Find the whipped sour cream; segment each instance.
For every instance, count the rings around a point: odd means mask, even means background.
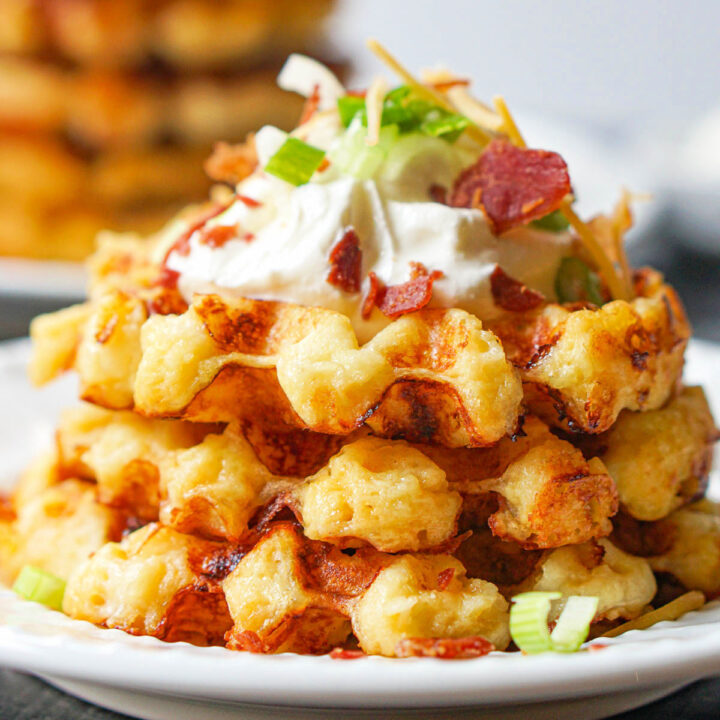
[[[400,165],[401,171],[362,181],[330,169],[316,175],[310,183],[296,187],[259,170],[238,185],[237,195],[251,198],[259,204],[249,205],[239,199],[206,226],[238,226],[238,236],[215,248],[201,242],[199,232],[190,237],[188,254],[170,253],[166,265],[179,273],[178,287],[188,301],[194,293],[221,291],[227,294],[328,308],[348,315],[362,344],[390,322],[377,308],[366,321],[360,314],[371,270],[388,286],[409,280],[412,262],[421,263],[430,271],[441,270],[444,276],[435,282],[430,307],[458,307],[487,320],[499,314],[491,296],[489,277],[496,266],[550,298],[554,297],[553,283],[561,259],[571,251],[569,233],[551,233],[524,227],[515,229],[498,238],[492,234],[481,210],[450,207],[426,200],[431,183],[450,186],[457,173],[472,161],[448,153],[445,141],[437,140],[437,154],[431,142],[420,158]],[[361,293],[346,293],[327,282],[330,251],[350,226],[356,231],[362,253]],[[343,128],[328,127],[326,121],[306,130],[301,139],[329,151]]]

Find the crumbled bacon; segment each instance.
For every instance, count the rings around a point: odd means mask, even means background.
[[[445,591],[452,581],[454,577],[455,573],[455,569],[451,567],[444,570],[439,573],[437,579],[438,589],[441,591]]]
[[[317,173],[321,173],[325,171],[329,168],[331,164],[329,159],[327,157],[323,157],[323,158],[316,170]]]
[[[359,243],[359,239],[354,229],[350,227],[345,230],[341,239],[335,244],[330,253],[329,259],[331,267],[326,279],[328,283],[348,293],[358,293],[361,285],[361,276],[362,254]]]
[[[369,273],[370,287],[362,308],[362,317],[366,319],[370,316],[373,307],[377,307],[386,317],[395,318],[421,309],[431,302],[433,283],[444,275],[441,271],[430,272],[420,263],[411,263],[411,279],[404,283],[385,287],[373,272]]]
[[[262,204],[261,202],[253,198],[241,194],[237,194],[237,199],[239,200],[248,207],[253,208],[259,208]]]
[[[253,241],[255,239],[255,235],[251,232],[247,232],[243,234],[242,238],[245,242],[249,243]]]
[[[186,229],[169,249],[164,258],[164,264],[173,252],[184,256],[189,254],[190,250],[190,240],[194,233],[204,227],[207,222],[218,215],[225,210],[229,206],[226,204],[214,204],[198,216],[195,221]]]
[[[460,638],[406,638],[399,641],[396,646],[395,652],[398,657],[432,657],[442,659],[466,659],[484,656],[495,650],[494,645],[484,638],[479,636]]]
[[[212,248],[218,248],[223,246],[230,240],[237,238],[238,230],[237,225],[216,225],[212,227],[206,227],[200,230],[198,242],[204,244]]]
[[[504,310],[515,312],[526,312],[540,306],[545,300],[543,294],[529,288],[519,281],[505,273],[498,264],[490,276],[491,291],[495,305]]]
[[[157,286],[171,290],[176,289],[179,276],[179,272],[162,265],[158,276],[154,283]]]
[[[434,202],[442,204],[447,204],[447,189],[439,184],[432,184],[430,187],[428,192],[430,197]]]
[[[329,658],[337,660],[352,660],[361,658],[367,656],[364,652],[360,650],[345,649],[340,647],[336,647],[331,650],[329,654]]]
[[[560,155],[554,152],[516,147],[506,140],[495,139],[489,144],[476,163],[463,171],[457,179],[448,199],[448,204],[455,207],[480,207],[488,219],[492,230],[497,234],[539,218],[559,208],[566,195],[572,191],[566,163]]]
[[[372,311],[376,304],[377,298],[382,286],[381,282],[375,273],[371,271],[368,275],[369,285],[367,294],[364,299],[361,311],[362,318],[366,320],[370,317]]]
[[[202,228],[211,219],[227,209],[228,204],[214,204],[198,216],[195,221],[190,225],[170,247],[167,251],[161,265],[160,273],[154,283],[154,285],[170,289],[176,289],[179,277],[179,273],[167,267],[167,260],[174,251],[181,255],[187,255],[190,251],[190,240],[193,234]]]
[[[207,175],[213,180],[226,183],[234,186],[253,172],[258,164],[258,160],[254,140],[254,136],[251,132],[247,137],[245,143],[237,144],[230,144],[223,142],[216,143],[212,153],[205,163],[204,168]]]
[[[318,109],[320,101],[319,85],[315,83],[312,93],[306,100],[300,117],[299,125],[302,125],[309,121]]]

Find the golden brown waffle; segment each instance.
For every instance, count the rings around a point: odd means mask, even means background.
[[[352,630],[365,652],[394,655],[399,641],[406,637],[461,637],[479,631],[501,649],[508,645],[507,603],[491,584],[477,579],[467,579],[459,562],[448,555],[393,555],[361,551],[350,557],[330,546],[308,539],[292,523],[275,523],[250,547],[226,548],[152,524],[128,536],[121,544],[107,544],[74,575],[68,586],[64,608],[72,616],[127,631],[214,645],[225,630],[228,647],[256,652],[324,652],[344,642]],[[407,605],[409,609],[399,620],[388,613],[388,596]],[[209,595],[212,608],[197,609],[201,590]],[[132,571],[139,580],[130,586],[120,580]],[[162,579],[163,593],[155,592],[158,574]],[[155,579],[146,574],[150,563],[154,563]],[[205,621],[206,633],[201,632],[199,619]],[[87,596],[98,599],[89,606]],[[193,601],[182,602],[189,593]]]
[[[684,387],[661,409],[644,412],[624,411],[610,430],[598,436],[568,437],[581,447],[588,457],[599,456],[605,463],[616,484],[623,511],[636,519],[646,521],[657,520],[666,516],[675,509],[704,493],[712,463],[714,445],[719,436],[702,387]]]
[[[523,381],[526,400],[531,410],[548,422],[575,432],[598,433],[608,430],[623,409],[644,411],[661,407],[671,395],[681,376],[685,348],[690,335],[690,327],[683,306],[674,290],[663,282],[660,273],[645,269],[636,275],[636,299],[629,301],[614,301],[599,307],[576,308],[549,303],[537,311],[509,314],[487,325],[499,336],[508,356],[519,371]]]
[[[180,67],[210,67],[229,64],[254,65],[283,57],[292,51],[301,51],[315,45],[324,29],[323,21],[333,6],[332,0],[276,0],[269,2],[257,0],[52,0],[1,0],[0,9],[4,24],[0,33],[0,53],[41,54],[89,65],[139,65],[156,60]]]
[[[295,124],[301,112],[303,100],[278,88],[274,81],[278,67],[236,74],[157,75],[106,70],[79,69],[65,70],[40,60],[0,56],[0,129],[63,133],[85,148],[101,148],[144,147],[157,141],[171,139],[177,143],[200,144],[207,148],[215,140],[240,140],[250,131],[266,123],[288,128]]]
[[[462,310],[427,310],[397,320],[360,348],[348,319],[337,312],[278,303],[200,295],[183,315],[149,316],[145,302],[116,290],[94,304],[80,338],[75,364],[81,378],[83,398],[112,409],[134,408],[147,416],[180,418],[205,422],[225,422],[238,418],[266,417],[270,425],[305,428],[329,434],[347,434],[366,422],[376,434],[455,446],[491,444],[516,429],[521,399],[521,387],[496,338],[475,318]],[[53,318],[36,320],[33,333],[42,337]],[[44,372],[36,367],[35,378],[43,380]],[[52,361],[45,355],[37,364]]]

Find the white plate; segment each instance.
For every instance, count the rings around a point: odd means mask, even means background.
[[[377,717],[377,708],[383,708],[382,717],[462,718],[481,717],[526,718],[598,718],[640,705],[693,681],[720,672],[720,601],[675,622],[662,623],[646,631],[628,633],[618,639],[602,640],[604,650],[570,655],[548,654],[526,657],[498,652],[481,659],[454,662],[425,659],[397,660],[373,657],[350,661],[293,655],[263,656],[184,644],[167,644],[148,637],[133,637],[116,630],[103,630],[18,598],[6,589],[0,590],[0,663],[42,676],[66,690],[104,706],[152,720],[208,719],[330,718]],[[4,400],[0,417],[0,449],[5,483],[51,437],[54,420],[60,407],[73,402],[75,382],[69,377],[43,391],[31,390],[24,378],[27,344],[23,341],[0,346],[0,396]],[[688,351],[687,382],[705,382],[716,413],[720,410],[720,391],[709,382],[720,363],[720,346],[697,342]],[[718,495],[718,477],[712,490]]]
[[[71,262],[0,257],[0,290],[2,294],[20,297],[49,298],[75,301],[85,296],[86,276],[82,263]]]

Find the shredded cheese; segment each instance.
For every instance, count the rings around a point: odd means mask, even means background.
[[[376,146],[379,141],[383,107],[383,102],[388,90],[388,85],[386,81],[382,76],[378,76],[373,81],[367,91],[365,99],[367,118],[367,127],[366,146]]]
[[[605,633],[602,637],[615,637],[631,630],[639,630],[646,629],[659,622],[675,620],[689,612],[698,609],[704,605],[706,600],[704,594],[698,591],[690,591],[661,607],[644,614]]]
[[[441,93],[419,81],[403,66],[377,41],[373,39],[368,39],[367,44],[368,48],[400,77],[409,86],[420,96],[451,112],[456,112],[455,108]],[[491,136],[483,129],[473,123],[467,127],[465,132],[478,142],[484,145],[490,142]]]
[[[466,87],[458,85],[450,88],[446,91],[446,95],[454,107],[462,114],[478,125],[494,133],[500,132],[503,126],[503,120],[499,115],[486,105],[472,96]]]

